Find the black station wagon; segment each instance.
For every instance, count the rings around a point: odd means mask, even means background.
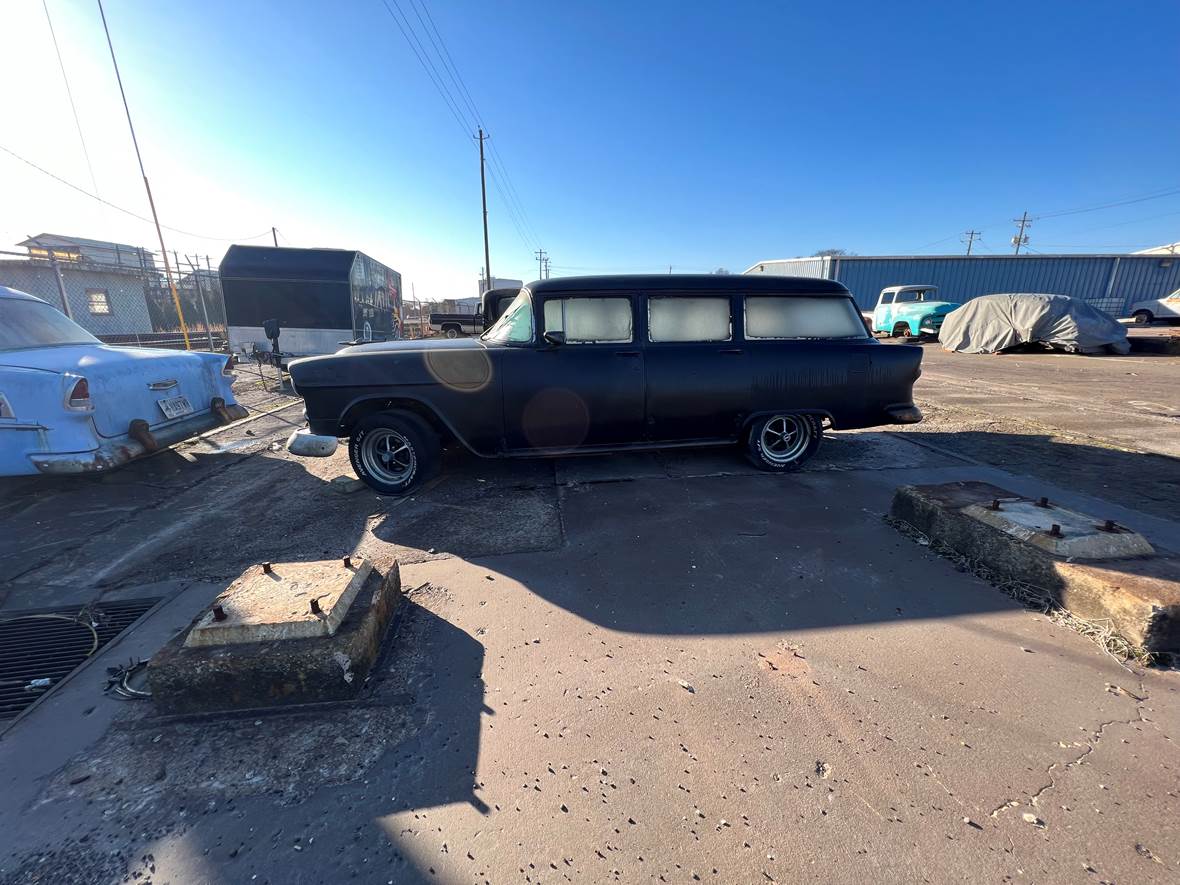
[[[796,469],[817,450],[825,424],[839,430],[921,420],[911,389],[920,372],[920,348],[880,344],[869,335],[849,291],[835,281],[771,276],[655,275],[568,278],[537,281],[522,289],[498,321],[478,339],[408,340],[350,346],[335,354],[296,360],[289,367],[296,391],[305,401],[309,427],[293,434],[287,447],[299,455],[331,455],[339,438],[348,438],[351,462],[358,476],[380,493],[405,493],[438,468],[442,445],[454,441],[483,457],[538,456],[691,446],[740,445],[758,467],[779,472]]]

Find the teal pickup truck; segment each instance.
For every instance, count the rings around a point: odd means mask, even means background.
[[[937,338],[944,316],[962,305],[955,302],[937,300],[937,285],[903,285],[888,287],[882,290],[871,318],[871,331],[882,332],[895,337],[930,335]]]

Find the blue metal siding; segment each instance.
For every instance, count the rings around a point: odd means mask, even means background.
[[[1030,256],[840,257],[831,268],[833,277],[849,288],[862,308],[872,309],[881,290],[891,285],[937,284],[941,298],[962,302],[981,295],[1008,292],[1054,293],[1075,296],[1114,316],[1124,316],[1129,305],[1135,301],[1162,297],[1180,287],[1180,261],[1161,256],[1106,256]],[[826,276],[822,258],[762,262],[750,271],[787,275]]]

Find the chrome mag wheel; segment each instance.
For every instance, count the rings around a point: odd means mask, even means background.
[[[409,481],[417,469],[417,456],[409,439],[401,433],[393,429],[381,427],[369,431],[365,436],[360,447],[359,456],[366,469],[379,481],[391,485],[399,485]]]

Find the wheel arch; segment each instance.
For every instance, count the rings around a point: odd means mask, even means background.
[[[831,411],[815,408],[792,408],[788,407],[779,409],[766,409],[751,413],[744,419],[741,429],[740,439],[744,439],[748,437],[749,432],[755,423],[775,415],[786,414],[796,414],[811,415],[819,419],[822,433],[824,419],[828,421],[829,426],[834,426],[834,421]]]
[[[370,396],[356,399],[345,409],[340,418],[339,427],[342,436],[348,437],[359,422],[370,415],[401,410],[412,413],[424,420],[437,434],[442,444],[457,441],[476,454],[481,454],[473,449],[467,441],[429,404],[418,398],[407,396]]]

